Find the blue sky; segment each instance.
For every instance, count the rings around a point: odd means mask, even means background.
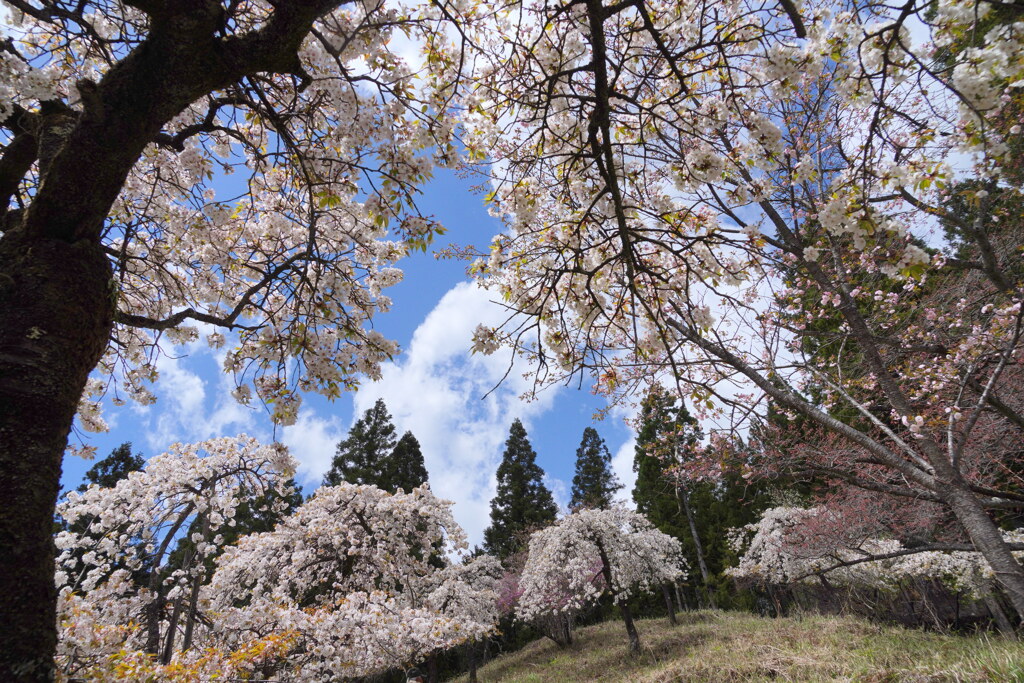
[[[586,426],[595,426],[611,450],[619,476],[631,487],[632,432],[618,415],[595,423],[592,416],[603,404],[587,388],[566,387],[550,389],[529,404],[517,398],[528,386],[515,369],[503,385],[483,398],[507,371],[508,356],[500,353],[489,357],[469,354],[472,330],[479,322],[499,323],[503,309],[489,301],[490,296],[467,281],[464,262],[434,258],[434,253],[418,253],[401,263],[406,279],[387,291],[394,301],[391,311],[376,318],[374,325],[401,345],[402,353],[384,368],[381,382],[365,382],[359,391],[330,402],[316,395],[306,395],[297,425],[275,431],[265,411],[239,406],[230,396],[230,379],[220,371],[219,355],[198,342],[159,362],[160,378],[154,390],[159,400],[151,406],[105,406],[104,414],[111,430],[105,434],[72,433],[72,438],[96,447],[99,458],[126,440],[147,457],[163,452],[171,443],[246,433],[268,441],[275,437],[287,444],[300,463],[298,478],[307,493],[316,487],[330,463],[335,444],[346,435],[354,420],[380,397],[385,399],[399,432],[410,430],[420,439],[435,494],[455,502],[454,513],[473,543],[478,543],[487,524],[495,473],[511,421],[521,418],[558,502],[564,507],[569,497],[576,449]],[[485,247],[502,226],[484,210],[481,194],[471,192],[471,182],[441,170],[435,180],[424,189],[420,210],[441,220],[449,231],[435,243],[435,250],[453,243]],[[70,455],[64,462],[64,488],[75,488],[91,463]]]

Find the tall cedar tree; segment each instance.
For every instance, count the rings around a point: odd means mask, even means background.
[[[536,463],[536,454],[528,440],[526,430],[517,418],[511,426],[502,460],[497,472],[498,483],[496,496],[491,500],[491,525],[484,531],[484,544],[487,552],[505,560],[523,547],[525,533],[553,522],[556,518],[558,509],[551,492],[542,482],[544,472]]]
[[[324,477],[324,485],[336,485],[346,482],[357,484],[369,484],[390,490],[387,485],[389,458],[397,443],[395,426],[383,400],[379,398],[372,408],[368,409],[350,430],[348,437],[337,444],[336,452],[331,468]]]
[[[677,428],[683,431],[683,440],[696,442],[699,438],[696,422],[684,407],[676,407],[676,399],[663,389],[656,386],[648,394],[641,404],[640,425],[637,437],[633,468],[637,475],[632,495],[638,511],[645,515],[662,532],[681,539],[688,536],[686,517],[680,515],[673,482],[667,473],[672,454],[664,451],[669,446],[670,434]]]
[[[395,446],[389,458],[388,465],[388,479],[386,489],[395,493],[399,488],[408,493],[428,480],[428,475],[419,442],[411,431],[406,431]]]
[[[105,458],[96,462],[84,475],[85,481],[76,489],[80,492],[85,491],[90,484],[96,484],[104,488],[109,488],[114,486],[132,472],[141,470],[145,459],[139,454],[132,453],[132,442],[125,442],[116,448]]]
[[[697,422],[688,412],[684,404],[676,404],[676,399],[663,389],[655,387],[644,400],[641,411],[641,424],[635,451],[634,466],[637,476],[633,497],[639,511],[646,516],[662,531],[679,539],[683,544],[688,560],[697,568],[706,592],[709,588],[710,578],[702,538],[691,499],[699,491],[699,498],[712,498],[711,484],[694,484],[680,481],[678,477],[669,471],[672,466],[681,463],[687,453],[696,448],[701,436]]]
[[[722,463],[722,475],[716,483],[679,481],[666,472],[673,461],[682,463],[698,446],[701,436],[696,420],[666,390],[656,387],[643,401],[634,462],[637,479],[633,494],[638,510],[647,516],[658,529],[679,539],[690,566],[696,570],[691,581],[695,588],[691,595],[699,601],[734,608],[749,606],[750,595],[735,590],[733,583],[723,571],[736,560],[727,542],[728,530],[756,520],[770,502],[768,487],[764,482],[752,483],[743,478],[743,465],[755,457],[750,448],[738,442],[725,446],[717,458]]]
[[[428,477],[419,443],[413,434],[407,431],[400,439],[396,440],[396,430],[383,399],[378,399],[372,408],[366,411],[353,427],[346,439],[338,443],[332,466],[322,481],[326,485],[336,485],[344,482],[373,485],[394,494],[400,488],[407,492],[426,482]]]
[[[611,456],[604,441],[593,427],[586,427],[581,442],[576,454],[576,466],[569,507],[575,509],[583,507],[590,508],[606,509],[611,505],[614,494],[623,487],[611,470]]]

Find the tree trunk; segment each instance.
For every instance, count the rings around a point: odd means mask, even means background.
[[[475,639],[471,639],[468,644],[468,683],[477,683],[477,642]]]
[[[984,603],[992,616],[1000,633],[1011,638],[1016,638],[1016,632],[1011,622],[1002,608],[995,587],[989,584],[983,598]]]
[[[183,651],[190,649],[192,644],[195,623],[197,615],[198,598],[202,582],[205,577],[205,566],[198,566],[192,584],[182,646]],[[202,542],[208,542],[210,533],[210,517],[203,513],[201,525]],[[198,553],[194,553],[193,558],[198,558]]]
[[[165,606],[165,589],[162,579],[162,566],[163,558],[172,540],[177,537],[178,531],[188,518],[194,508],[194,504],[190,503],[182,511],[166,535],[150,561],[149,579],[148,586],[152,596],[150,603],[146,605],[145,610],[147,637],[144,652],[155,655],[159,653],[159,625]]]
[[[620,606],[627,633],[629,638],[631,654],[636,655],[640,653],[640,642],[639,635],[634,623],[630,609],[627,603],[623,602]]]
[[[427,679],[428,683],[439,683],[438,657],[437,653],[432,653],[427,660]]]
[[[669,620],[671,625],[675,627],[678,623],[670,590],[667,583],[662,583],[662,591],[663,597],[668,613]]]
[[[689,607],[684,595],[680,589],[678,582],[674,582],[673,587],[677,605],[680,610],[685,611],[689,611]]]
[[[165,665],[169,664],[173,655],[173,649],[183,604],[183,597],[180,595],[175,598],[174,605],[171,616],[169,620],[163,650],[161,657],[160,662]]]
[[[160,629],[160,621],[163,615],[165,604],[164,605],[165,598],[162,582],[157,582],[156,588],[153,592],[151,601],[144,607],[144,617],[146,621],[147,638],[143,649],[147,653],[155,655],[159,653]],[[154,575],[158,571],[154,567],[153,571]]]
[[[681,505],[682,509],[685,513],[694,543],[703,584],[703,592],[708,603],[711,608],[716,608],[716,604],[709,585],[709,575],[704,556],[703,548],[700,537],[691,508],[688,502],[688,496],[684,486],[677,482],[675,488],[677,501],[677,505]]]
[[[966,489],[966,483],[958,473],[953,473],[952,484],[943,488],[939,492],[963,526],[973,544],[983,556],[995,573],[997,580],[1006,592],[1011,604],[1019,617],[1024,616],[1024,569],[1014,557],[997,527],[974,493]],[[946,468],[951,469],[946,462]]]
[[[623,602],[620,607],[630,643],[630,652],[633,654],[638,654],[640,650],[640,643],[639,636],[634,623],[630,609],[627,603]],[[601,542],[595,539],[595,544],[598,550],[602,565],[602,573],[609,591],[611,591],[614,583],[609,560]]]
[[[47,132],[48,150],[39,149],[39,162],[44,171],[23,221],[14,220],[7,210],[0,245],[0,547],[0,682],[51,681],[54,671],[56,596],[53,579],[53,515],[67,438],[83,388],[109,342],[115,305],[109,264],[100,244],[104,222],[133,165],[166,123],[206,93],[224,89],[249,74],[273,72],[296,73],[298,48],[315,20],[341,3],[327,0],[283,4],[260,29],[222,41],[224,10],[220,3],[181,2],[159,3],[146,38],[106,72],[98,84],[90,84],[80,113],[76,112],[69,128]]]
[[[71,243],[54,239],[25,239],[22,229],[14,229],[0,239],[0,389],[0,549],[0,680],[14,682],[52,680],[56,639],[56,596],[54,582],[53,514],[61,475],[61,462],[81,393],[88,377],[106,347],[114,319],[109,264],[100,249],[83,241]]]

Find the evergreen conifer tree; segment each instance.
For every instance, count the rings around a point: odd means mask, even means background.
[[[724,570],[735,558],[727,542],[727,530],[756,520],[769,503],[764,484],[748,482],[743,476],[743,465],[756,457],[753,449],[739,441],[718,443],[720,452],[715,458],[723,465],[721,475],[716,482],[688,481],[669,471],[673,465],[682,464],[700,447],[701,434],[696,421],[677,399],[660,387],[655,387],[643,401],[634,463],[637,479],[633,494],[638,510],[650,519],[658,529],[679,539],[690,566],[697,570],[691,580],[698,585],[694,597],[711,604],[738,607],[750,596],[735,593],[734,584],[723,575]]]
[[[371,484],[387,490],[393,490],[387,485],[390,466],[390,457],[397,444],[395,427],[383,399],[378,399],[372,408],[366,411],[350,430],[348,437],[337,444],[336,452],[330,469],[324,477],[323,484],[332,486],[345,482],[356,484]]]
[[[550,491],[543,483],[543,471],[536,463],[536,454],[528,440],[526,430],[517,418],[511,426],[502,460],[497,472],[498,483],[496,496],[491,500],[491,525],[484,531],[484,544],[487,551],[503,560],[517,552],[522,546],[524,534],[533,529],[541,527],[554,521],[557,515],[557,506]]]
[[[429,480],[419,442],[409,430],[401,438],[396,440],[396,430],[383,399],[378,399],[374,405],[355,423],[347,438],[338,443],[332,466],[323,479],[323,485],[336,485],[344,482],[373,485],[394,494],[400,488],[408,493]]]
[[[684,432],[696,432],[696,422],[684,407],[677,407],[675,398],[659,386],[655,386],[641,403],[640,425],[637,437],[633,467],[638,476],[633,491],[633,498],[639,512],[645,515],[661,531],[678,538],[685,537],[686,520],[680,518],[674,484],[668,472],[672,462],[672,453],[667,451],[671,446],[673,432],[679,429]],[[700,437],[698,432],[689,438],[694,442]]]
[[[86,481],[81,484],[77,490],[81,492],[86,490],[90,484],[96,484],[104,488],[109,488],[114,486],[131,472],[141,470],[145,459],[139,454],[133,454],[131,442],[125,442],[116,448],[106,457],[96,462],[84,475]]]
[[[394,493],[400,488],[407,493],[426,482],[428,478],[423,455],[418,441],[411,431],[406,431],[395,446],[389,458],[388,479],[386,489]]]
[[[569,507],[573,509],[581,507],[606,509],[611,505],[613,496],[622,486],[611,469],[611,456],[605,443],[594,428],[588,426],[584,431],[581,443],[576,454],[576,466]]]
[[[677,473],[670,472],[671,467],[682,463],[687,453],[696,448],[701,436],[698,424],[682,403],[677,405],[676,399],[660,387],[654,386],[642,404],[640,429],[637,440],[634,463],[637,479],[633,493],[638,511],[648,517],[658,529],[681,540],[688,557],[698,569],[706,596],[710,596],[710,575],[701,532],[693,504],[695,496],[702,504],[700,511],[706,514],[711,511],[714,495],[713,486],[707,483],[697,484],[681,481]]]

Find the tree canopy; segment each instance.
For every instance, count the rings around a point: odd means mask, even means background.
[[[412,433],[407,431],[400,439],[396,439],[396,429],[383,399],[379,399],[356,422],[345,439],[338,443],[331,467],[325,475],[323,481],[324,485],[334,486],[343,482],[372,485],[392,493],[400,488],[408,492],[427,482],[428,476],[418,441]]]
[[[223,349],[238,401],[266,404],[276,424],[294,424],[304,391],[335,397],[374,376],[398,348],[371,325],[392,304],[384,291],[403,277],[395,264],[443,230],[416,210],[416,193],[437,163],[478,162],[492,181],[489,206],[508,226],[471,269],[510,308],[505,327],[478,327],[473,348],[487,353],[507,344],[534,360],[536,388],[592,372],[599,392],[621,401],[664,379],[700,418],[736,429],[764,410],[765,396],[821,431],[824,441],[771,464],[788,469],[811,468],[851,487],[936,505],[956,521],[959,539],[980,551],[1018,612],[1024,614],[1024,574],[993,515],[1024,509],[1019,485],[1024,334],[1020,205],[1024,36],[1018,4],[957,0],[889,4],[875,0],[765,4],[756,0],[555,0],[490,6],[453,0],[396,6],[379,1],[9,0],[8,38],[0,55],[0,311],[0,546],[10,550],[0,563],[0,677],[13,681],[50,679],[56,635],[52,526],[63,455],[76,412],[84,429],[103,429],[102,400],[151,402],[161,344],[205,343]],[[397,55],[400,34],[426,47],[421,74]],[[952,250],[928,240],[937,222],[956,238]],[[220,182],[236,172],[240,191]]]
[[[424,248],[441,228],[416,210],[415,187],[429,178],[434,164],[455,160],[449,105],[451,80],[442,73],[457,58],[424,34],[434,35],[443,10],[430,4],[401,13],[381,2],[333,0],[238,3],[213,0],[112,2],[108,1],[19,0],[8,4],[7,44],[0,57],[4,96],[0,108],[0,310],[0,488],[4,493],[0,544],[13,550],[0,561],[0,619],[9,624],[0,643],[0,677],[10,680],[49,680],[56,635],[51,530],[63,454],[76,411],[85,430],[105,428],[99,411],[102,397],[150,403],[159,343],[175,345],[198,339],[227,351],[225,369],[235,380],[238,401],[264,403],[280,425],[294,423],[303,390],[334,397],[375,375],[397,347],[370,326],[371,318],[391,305],[383,290],[402,279],[394,264],[412,250]],[[436,75],[419,80],[389,45],[396,31],[431,42]],[[239,192],[222,179],[237,172]]]
[[[497,471],[497,491],[491,502],[490,524],[484,532],[484,546],[488,552],[504,560],[525,546],[526,536],[529,532],[553,522],[557,516],[558,508],[550,491],[543,482],[544,471],[536,464],[536,454],[528,440],[526,431],[520,420],[516,419],[512,423],[501,461]]]
[[[622,487],[611,468],[611,455],[604,441],[593,427],[586,427],[580,445],[576,453],[575,473],[572,483],[571,496],[569,506],[571,510],[582,507],[607,509],[612,503],[613,496]]]
[[[1024,55],[1019,9],[968,0],[892,5],[876,2],[764,5],[706,0],[664,3],[592,1],[520,5],[514,22],[471,21],[465,29],[478,53],[466,137],[471,152],[488,156],[493,208],[509,226],[474,267],[478,277],[515,312],[501,328],[478,327],[477,347],[485,351],[505,344],[539,360],[535,377],[538,388],[592,371],[598,390],[616,401],[663,379],[704,418],[727,430],[747,425],[768,398],[829,436],[827,446],[760,461],[777,470],[808,471],[880,494],[936,503],[956,520],[958,533],[982,552],[1018,612],[1024,614],[1024,572],[992,517],[993,511],[1024,508],[1024,496],[999,472],[1016,471],[1022,428],[1018,369],[1024,346],[1020,220],[1006,194],[1019,195],[1020,102]],[[927,246],[936,220],[956,225],[970,259]],[[953,191],[979,210],[967,214],[949,209]],[[1002,192],[957,182],[972,176],[1001,187]],[[954,287],[933,289],[931,281],[959,273]]]
[[[106,457],[98,461],[86,471],[84,476],[85,482],[78,487],[79,492],[84,491],[90,483],[103,487],[112,487],[131,472],[141,470],[145,461],[142,455],[133,452],[131,442],[125,442],[116,448]]]

